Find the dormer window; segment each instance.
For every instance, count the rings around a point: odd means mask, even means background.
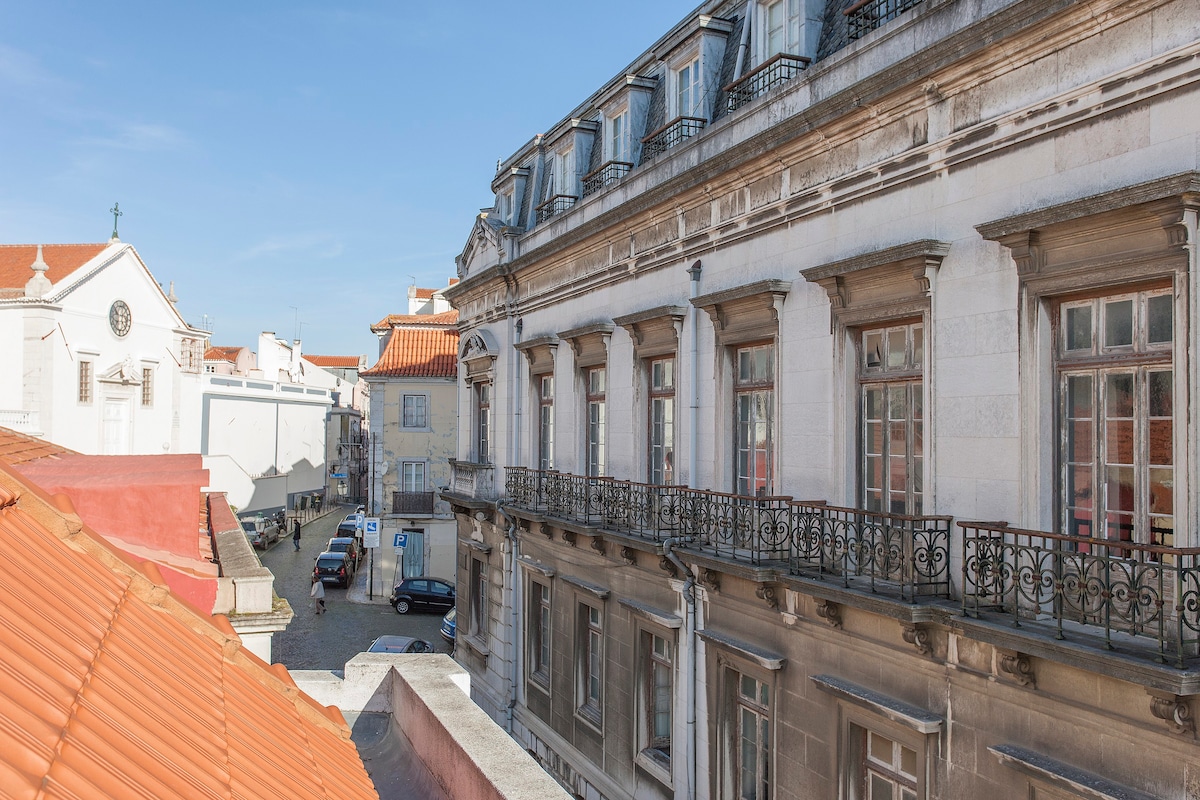
[[[498,205],[498,209],[501,220],[507,225],[513,224],[513,191],[501,193]]]
[[[544,195],[545,199],[537,208],[537,222],[540,223],[571,208],[580,198],[576,168],[576,150],[574,146],[568,146],[563,149],[554,151],[547,158],[547,175]]]
[[[630,147],[629,118],[628,108],[623,108],[615,114],[605,118],[605,161],[629,162]]]
[[[798,38],[799,28],[799,0],[774,0],[774,2],[765,2],[760,4],[758,18],[761,34],[757,38],[758,64],[780,54],[800,55]]]
[[[762,0],[757,4],[751,30],[754,42],[754,68],[723,88],[727,94],[729,111],[733,111],[776,87],[800,75],[811,61],[805,53],[811,49],[805,38],[814,38],[817,32],[815,24],[811,28],[805,25],[802,13],[805,0]]]
[[[701,104],[702,91],[700,73],[700,60],[698,55],[673,73],[674,93],[673,91],[674,104],[671,116],[676,117],[704,117]]]

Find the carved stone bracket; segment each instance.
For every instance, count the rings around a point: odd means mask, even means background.
[[[756,590],[755,595],[759,598],[765,601],[768,606],[773,609],[777,609],[779,605],[779,601],[776,595],[774,584],[761,584]]]
[[[590,548],[602,555],[605,555],[606,551],[605,541],[601,536],[592,536],[590,544]]]
[[[620,555],[625,564],[632,565],[637,565],[636,551],[632,548],[627,546],[622,546],[620,549]]]
[[[548,539],[552,539],[552,527],[548,523],[542,522],[539,527],[540,533],[544,534]]]
[[[843,624],[840,606],[836,603],[825,600],[817,600],[816,610],[817,616],[825,620],[832,627],[836,629],[841,629]]]
[[[1151,696],[1150,712],[1153,716],[1165,721],[1172,732],[1178,734],[1193,734],[1196,730],[1190,707],[1185,699],[1174,695],[1167,696]]]
[[[998,663],[1000,671],[1008,675],[1021,685],[1031,688],[1036,688],[1036,678],[1031,661],[1024,653],[1008,653],[1000,655]]]
[[[672,577],[677,577],[677,568],[671,560],[664,556],[660,558],[659,565],[660,569],[667,573]]]
[[[565,542],[569,545],[573,547],[577,546],[577,535],[574,531],[564,530],[562,535]]]
[[[718,571],[706,568],[703,568],[700,572],[700,583],[711,591],[719,593],[720,589],[720,574]]]
[[[927,656],[931,654],[932,648],[929,632],[926,628],[916,625],[909,624],[903,626],[902,637],[904,641],[914,646],[921,655]]]

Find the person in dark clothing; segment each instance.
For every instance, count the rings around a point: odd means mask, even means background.
[[[296,552],[300,550],[301,528],[300,520],[298,518],[294,520],[294,525],[293,540]]]

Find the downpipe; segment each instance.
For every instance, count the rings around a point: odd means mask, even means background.
[[[691,570],[673,551],[674,546],[690,544],[695,537],[669,537],[663,541],[663,556],[686,577],[683,585],[679,591],[685,603],[684,637],[686,644],[686,655],[682,670],[686,676],[684,705],[686,709],[686,721],[684,779],[686,783],[682,797],[694,798],[697,774],[696,751],[696,693],[697,685],[695,576]]]
[[[516,589],[515,584],[517,573],[516,567],[519,542],[516,532],[518,528],[517,520],[504,509],[504,499],[497,501],[496,510],[508,524],[505,534],[508,544],[504,559],[504,570],[506,578],[504,586],[504,601],[508,608],[510,617],[510,627],[508,641],[510,651],[508,680],[506,690],[508,698],[505,708],[504,730],[511,736],[513,732],[513,720],[514,710],[517,700],[517,688],[519,677],[519,666],[517,656],[520,625],[519,610],[516,601]]]
[[[699,310],[692,301],[690,304],[689,317],[690,341],[689,346],[689,392],[688,473],[686,485],[694,487],[699,485],[697,474],[698,466],[698,457],[697,450],[699,441],[698,420],[700,402],[699,393],[698,366],[699,351],[698,336],[698,318]],[[688,270],[690,281],[689,298],[694,301],[699,295],[699,285],[701,274],[701,261],[697,260]]]

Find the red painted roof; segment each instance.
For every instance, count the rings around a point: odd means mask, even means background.
[[[58,244],[54,245],[43,245],[43,259],[48,266],[46,276],[51,283],[57,283],[96,256],[106,248],[108,244]],[[37,255],[37,245],[0,245],[0,288],[15,289],[24,288],[34,273],[31,269]]]
[[[393,328],[386,349],[374,366],[360,374],[367,377],[456,377],[459,335],[456,327],[421,327],[401,325]]]
[[[458,310],[453,310],[436,314],[421,314],[389,315],[379,322],[371,326],[372,332],[378,333],[385,332],[392,327],[402,325],[450,325],[457,324],[458,318]]]
[[[358,368],[361,362],[359,356],[317,355],[312,355],[304,354],[303,358],[316,366],[334,368]]]
[[[243,348],[235,346],[211,346],[205,351],[204,358],[205,361],[226,361],[232,363],[236,363],[238,355]]]
[[[99,797],[189,798],[378,798],[341,716],[335,708],[324,708],[296,688],[285,668],[268,665],[246,650],[226,618],[202,615],[168,589],[153,563],[138,566],[79,521],[65,496],[53,498],[0,463],[0,552],[23,552],[37,568],[0,586],[0,753],[0,783],[6,796],[34,798]]]
[[[0,427],[0,460],[10,464],[18,464],[44,458],[56,458],[66,455],[78,455],[76,452],[52,443],[46,440],[30,436],[4,427]]]

